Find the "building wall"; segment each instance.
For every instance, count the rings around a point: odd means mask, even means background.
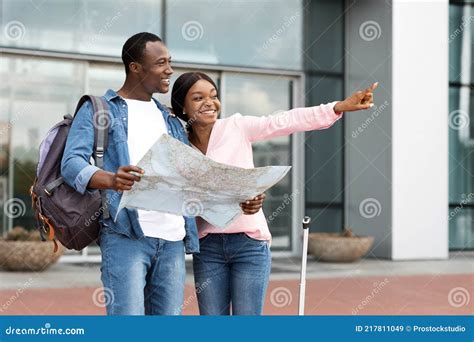
[[[346,173],[345,181],[346,201],[345,223],[360,235],[371,235],[376,238],[371,256],[391,258],[392,249],[392,233],[391,229],[392,215],[391,201],[392,195],[392,104],[392,9],[390,3],[383,1],[354,1],[347,5],[351,7],[346,14],[346,94],[350,94],[359,89],[364,89],[374,82],[379,82],[379,86],[374,94],[376,106],[369,110],[356,113],[347,113],[345,119],[346,127],[345,131],[346,147],[345,163]]]
[[[420,2],[410,3],[402,1],[393,1],[393,114],[392,118],[393,138],[393,188],[397,190],[392,192],[393,226],[393,259],[415,259],[448,258],[448,221],[446,208],[448,204],[448,129],[446,125],[446,113],[448,109],[448,43],[446,35],[448,28],[448,1],[431,2],[429,7]],[[425,19],[420,23],[421,12]]]
[[[347,91],[358,88],[365,82],[380,81],[380,87],[376,92],[377,106],[359,116],[353,115],[347,122],[346,137],[350,146],[347,151],[346,161],[348,189],[346,205],[347,221],[367,234],[375,235],[376,239],[373,256],[395,259],[447,258],[448,252],[447,192],[448,188],[448,139],[446,123],[446,115],[448,104],[447,78],[448,72],[448,46],[447,41],[448,21],[448,1],[438,1],[430,3],[398,1],[387,2],[357,1],[349,11],[346,29],[347,35]]]

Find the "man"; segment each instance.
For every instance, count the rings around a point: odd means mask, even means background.
[[[91,103],[85,103],[77,113],[68,136],[61,167],[62,175],[67,183],[81,193],[98,189],[105,190],[110,217],[101,217],[102,227],[99,239],[102,256],[101,275],[106,298],[108,315],[180,315],[184,294],[185,268],[184,249],[189,253],[199,253],[199,244],[195,220],[192,218],[158,212],[127,209],[122,210],[114,222],[122,192],[131,189],[134,183],[141,179],[137,174],[144,172],[135,165],[161,134],[168,134],[188,145],[187,136],[178,119],[164,106],[152,97],[153,93],[165,93],[169,91],[170,77],[173,73],[168,49],[158,36],[144,32],[130,37],[123,46],[122,55],[126,76],[123,86],[116,92],[109,89],[104,96],[110,107],[109,144],[104,156],[104,169],[88,164],[93,153],[94,135],[93,110]],[[243,205],[244,214],[253,214],[262,206],[262,200],[255,200]]]

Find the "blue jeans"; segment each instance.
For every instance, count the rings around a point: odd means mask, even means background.
[[[263,306],[271,268],[271,256],[268,241],[255,240],[249,237],[244,233],[234,234],[209,234],[200,240],[200,254],[193,254],[193,263],[196,291],[201,315],[230,315],[231,310],[233,315],[262,315]]]
[[[184,244],[183,240],[174,242],[156,238],[144,237],[138,240],[133,239],[113,231],[108,227],[104,226],[101,231],[100,238],[100,246],[102,254],[101,276],[104,287],[104,300],[108,315],[179,315],[183,304],[185,277],[185,259]]]

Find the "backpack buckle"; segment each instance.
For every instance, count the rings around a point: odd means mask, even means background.
[[[96,147],[96,149],[95,153],[96,157],[101,158],[104,156],[104,148],[102,147]]]

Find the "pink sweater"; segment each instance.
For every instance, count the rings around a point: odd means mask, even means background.
[[[314,107],[293,109],[273,116],[258,117],[250,116],[243,116],[238,113],[224,119],[218,119],[213,128],[211,133],[206,156],[217,162],[244,168],[254,168],[252,146],[253,142],[261,141],[298,132],[325,129],[333,125],[342,115],[336,114],[333,109],[336,102]],[[242,215],[236,219],[225,230],[213,226],[198,216],[197,223],[200,238],[210,233],[245,233],[252,238],[259,240],[271,240],[271,235],[263,211],[262,210],[252,215]]]

